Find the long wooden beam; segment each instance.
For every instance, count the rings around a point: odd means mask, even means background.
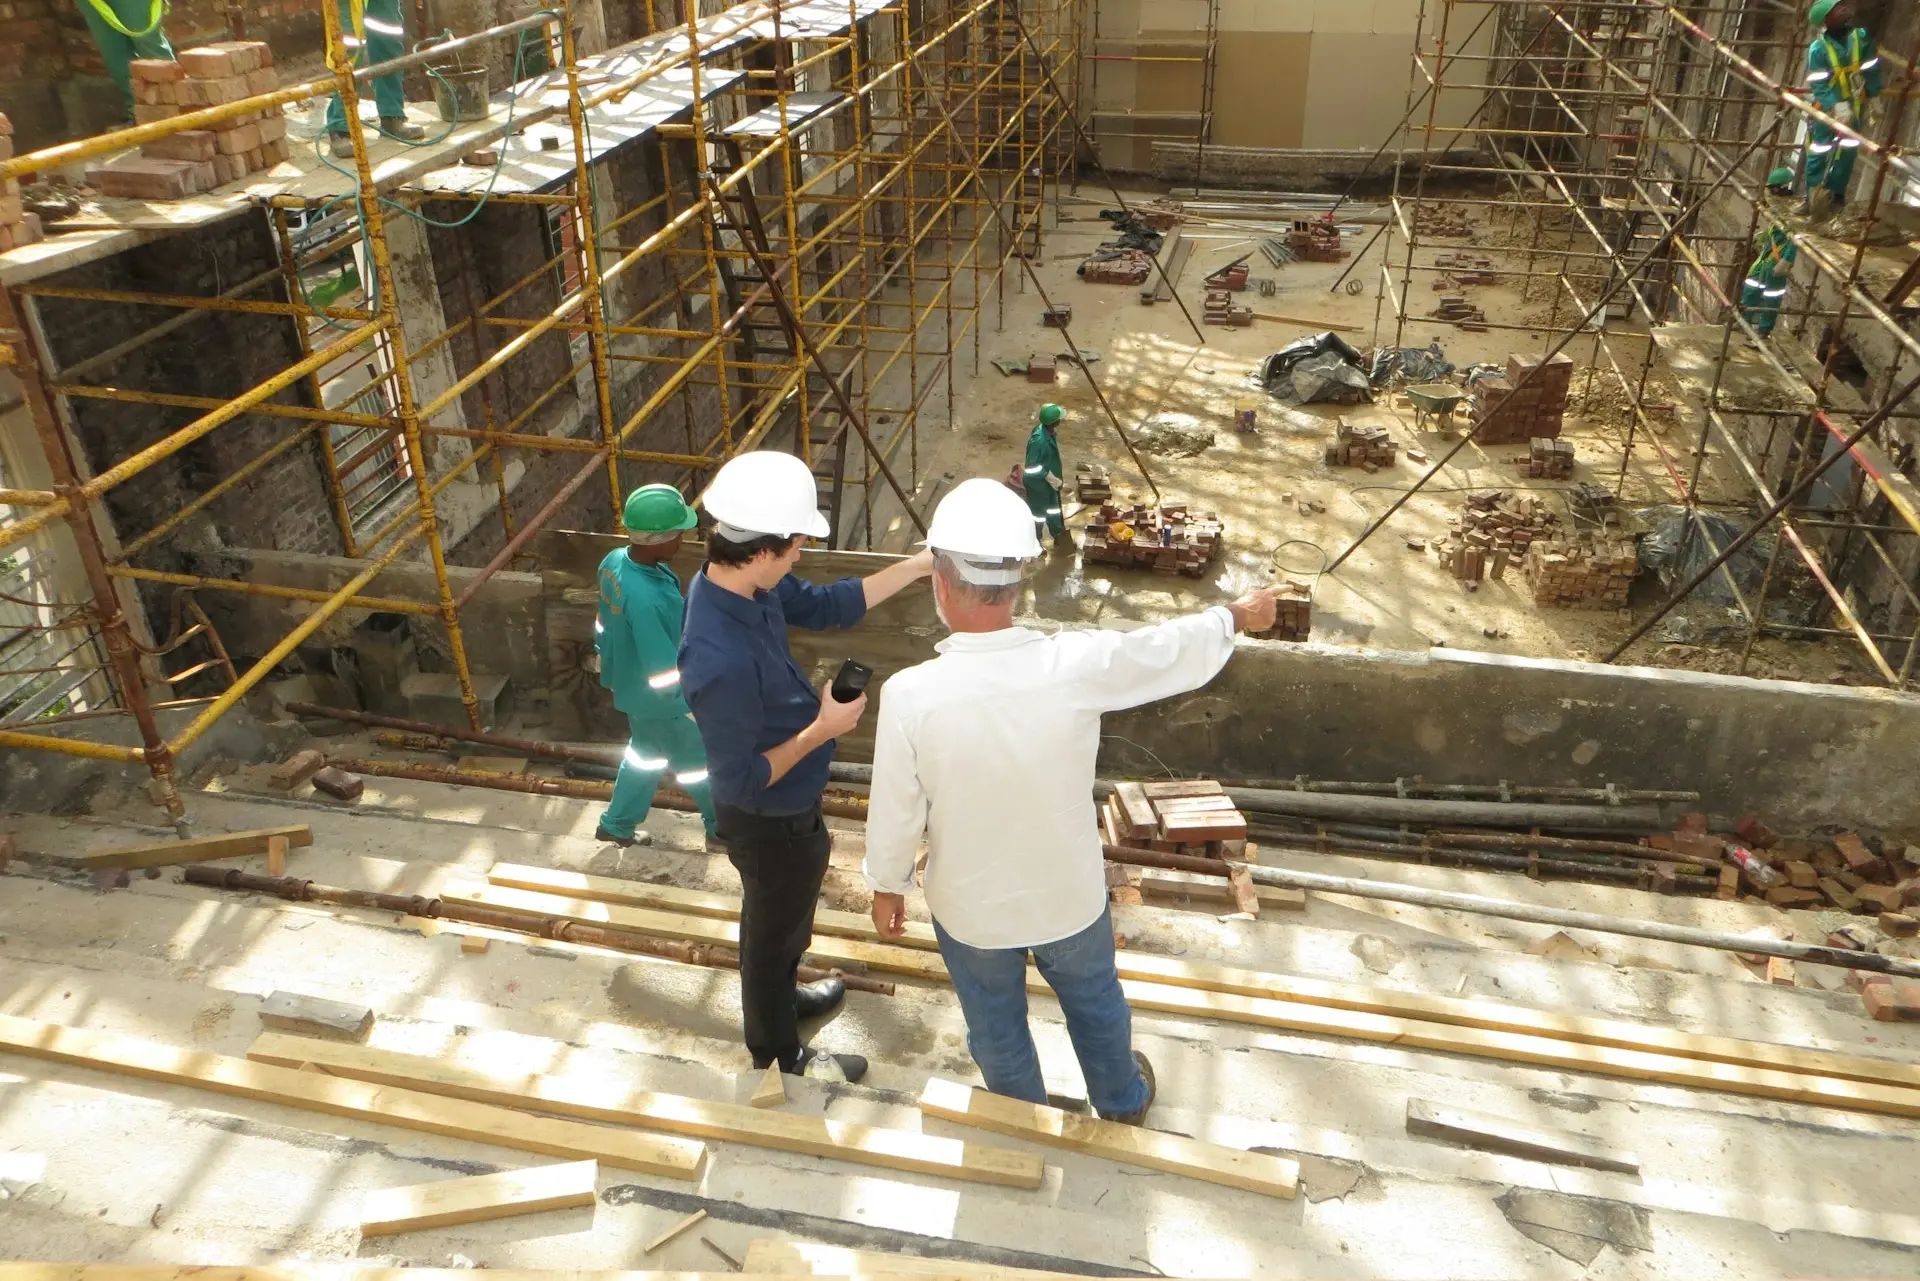
[[[1901,1116],[1920,1116],[1920,1091],[1905,1086],[1697,1058],[1412,1017],[1311,1004],[1301,1000],[1176,985],[1162,977],[1175,972],[1163,967],[1151,982],[1127,977],[1142,954],[1120,953],[1123,988],[1134,1008],[1513,1061],[1533,1065]],[[475,902],[500,902],[660,937],[699,937],[725,942],[738,937],[734,922],[488,886],[469,889]],[[857,964],[934,981],[948,981],[939,955],[913,948],[816,933],[808,952],[826,961]],[[1043,979],[1029,967],[1028,990],[1048,992]],[[448,890],[446,897],[463,898],[463,891]]]
[[[592,1207],[597,1199],[598,1162],[584,1161],[511,1170],[368,1192],[362,1199],[359,1228],[363,1238],[486,1221],[559,1209]]]
[[[273,837],[284,838],[289,846],[301,847],[312,846],[313,839],[310,827],[301,825],[215,834],[188,840],[174,840],[96,850],[72,856],[67,862],[88,869],[132,869],[167,866],[210,860],[265,854]]]
[[[1122,949],[1115,958],[1122,978],[1551,1038],[1575,1042],[1665,1053],[1683,1057],[1920,1089],[1920,1064],[1697,1033],[1618,1019],[1566,1014],[1484,999],[1448,997],[1205,963]],[[723,919],[738,919],[738,897],[514,864],[499,864],[487,874],[492,883],[534,889],[546,887],[587,900],[645,905]],[[881,940],[868,916],[822,908],[816,912],[815,927],[820,933],[923,948],[936,946],[931,927],[912,921],[902,939]]]
[[[337,1076],[510,1107],[525,1108],[704,1139],[731,1142],[973,1182],[1031,1189],[1041,1186],[1045,1163],[1038,1154],[885,1128],[677,1095],[628,1089],[604,1078],[533,1073],[500,1073],[460,1063],[349,1044],[268,1033],[257,1038],[247,1056],[254,1061],[292,1067],[306,1062]]]
[[[705,1150],[701,1141],[619,1131],[574,1121],[532,1116],[487,1104],[450,1099],[409,1089],[380,1086],[112,1034],[0,1015],[0,1050],[313,1111],[559,1157],[588,1159],[663,1177],[694,1180],[700,1176]]]

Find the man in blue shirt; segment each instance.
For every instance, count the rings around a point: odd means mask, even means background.
[[[611,551],[598,569],[598,608],[595,629],[601,684],[611,692],[616,708],[628,717],[630,734],[609,804],[598,824],[595,838],[625,847],[650,842],[649,834],[637,829],[650,809],[662,774],[671,767],[675,782],[694,797],[710,839],[715,835],[715,819],[704,750],[681,691],[677,656],[685,609],[679,581],[665,562],[680,548],[685,531],[697,525],[697,515],[674,486],[652,483],[632,491],[624,504],[622,520],[630,545]]]
[[[743,884],[739,956],[744,1039],[757,1069],[778,1061],[782,1072],[859,1080],[868,1065],[859,1055],[826,1053],[801,1044],[799,1021],[832,1011],[845,994],[840,979],[796,985],[796,970],[812,938],[814,912],[832,843],[820,810],[835,739],[857,725],[868,699],[836,702],[829,685],[817,691],[789,653],[786,628],[849,629],[872,607],[929,574],[932,554],[924,552],[869,576],[818,586],[791,575],[806,540],[829,534],[810,469],[794,455],[759,450],[735,457],[718,471],[701,498],[714,523],[705,565],[691,582],[679,657],[681,686],[706,748],[720,836]]]

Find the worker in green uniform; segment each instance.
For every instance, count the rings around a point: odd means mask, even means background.
[[[1823,28],[1810,45],[1806,64],[1810,98],[1827,114],[1859,132],[1867,130],[1870,103],[1879,97],[1883,86],[1881,62],[1870,32],[1855,24],[1854,0],[1816,0],[1808,12],[1813,25]],[[1819,120],[1808,121],[1806,178],[1807,212],[1817,219],[1824,219],[1845,204],[1859,139],[1841,136]]]
[[[339,0],[343,41],[356,67],[380,63],[403,56],[406,51],[400,0]],[[398,72],[372,80],[381,133],[404,141],[417,141],[425,137],[425,129],[406,120],[402,75]],[[331,100],[325,122],[331,153],[335,158],[351,158],[353,151],[342,99],[336,94]]]
[[[1063,468],[1057,437],[1057,426],[1064,416],[1064,410],[1056,404],[1046,404],[1040,409],[1037,424],[1028,439],[1022,476],[1022,485],[1027,503],[1035,521],[1037,535],[1042,525],[1054,537],[1057,545],[1071,545],[1065,530],[1062,508]]]
[[[78,6],[109,74],[119,90],[123,104],[123,120],[131,123],[133,102],[129,64],[134,59],[174,60],[175,55],[164,31],[165,0],[77,0]]]
[[[596,838],[622,846],[650,843],[648,834],[636,831],[651,807],[661,776],[671,768],[674,782],[694,796],[710,840],[715,838],[715,816],[704,746],[682,693],[677,659],[685,607],[679,581],[665,563],[678,549],[686,531],[697,524],[697,515],[672,485],[651,484],[632,491],[624,505],[622,520],[630,545],[610,552],[599,565],[596,634],[601,684],[612,692],[616,708],[627,716],[630,733],[609,804],[598,824]]]
[[[1792,236],[1774,215],[1762,211],[1767,220],[1755,236],[1756,257],[1743,284],[1740,305],[1744,318],[1762,336],[1770,335],[1784,302],[1797,252]],[[1790,199],[1794,188],[1794,172],[1781,166],[1768,174],[1767,187],[1771,205]]]

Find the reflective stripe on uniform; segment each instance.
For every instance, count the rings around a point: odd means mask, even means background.
[[[1840,140],[1838,145],[1843,148],[1852,149],[1858,148],[1862,145],[1861,140],[1856,138],[1845,138]]]
[[[1038,465],[1034,466],[1029,466],[1024,469],[1024,474],[1031,475],[1036,475],[1044,472],[1044,465]]]
[[[649,687],[655,690],[663,690],[678,684],[681,678],[678,668],[652,676],[648,680]]]
[[[676,773],[675,781],[683,786],[695,785],[706,781],[709,776],[709,771],[704,769],[682,773]]]
[[[1809,73],[1808,77],[1809,81],[1822,81],[1831,78],[1831,73],[1826,71],[1815,71]]]
[[[1777,288],[1764,290],[1764,296],[1770,298],[1776,298],[1785,296],[1788,291],[1786,287],[1781,287]]]
[[[1871,69],[1878,66],[1881,60],[1877,54],[1876,56],[1862,63],[1860,67],[1862,71]]]
[[[1750,276],[1743,282],[1746,287],[1766,289],[1767,282],[1756,277]]]
[[[668,758],[642,758],[635,750],[632,744],[628,744],[623,753],[623,759],[625,763],[637,769],[653,771],[664,770],[669,763]]]
[[[397,23],[389,23],[370,17],[363,17],[363,25],[365,29],[385,35],[390,35],[398,37],[404,35],[404,27]]]
[[[1830,142],[1826,143],[1814,142],[1809,144],[1809,151],[1815,154],[1824,154],[1834,149],[1835,144]]]

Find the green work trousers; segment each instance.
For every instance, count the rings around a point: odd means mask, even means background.
[[[400,57],[406,52],[403,19],[399,0],[367,0],[363,10],[364,40],[355,55],[355,67],[379,63]],[[372,83],[378,114],[380,118],[405,117],[405,105],[402,74],[397,73],[374,79]],[[329,105],[324,128],[331,133],[347,133],[347,123],[341,98],[335,94]],[[340,0],[339,6],[342,26],[350,52],[355,51],[353,42],[361,37],[353,30],[349,0]]]
[[[173,59],[175,55],[165,33],[163,23],[154,25],[152,30],[138,37],[125,36],[108,24],[92,0],[75,0],[109,73],[118,88],[128,115],[133,105],[129,64],[134,59]],[[108,8],[123,27],[136,31],[144,29],[154,18],[151,0],[98,0]]]

